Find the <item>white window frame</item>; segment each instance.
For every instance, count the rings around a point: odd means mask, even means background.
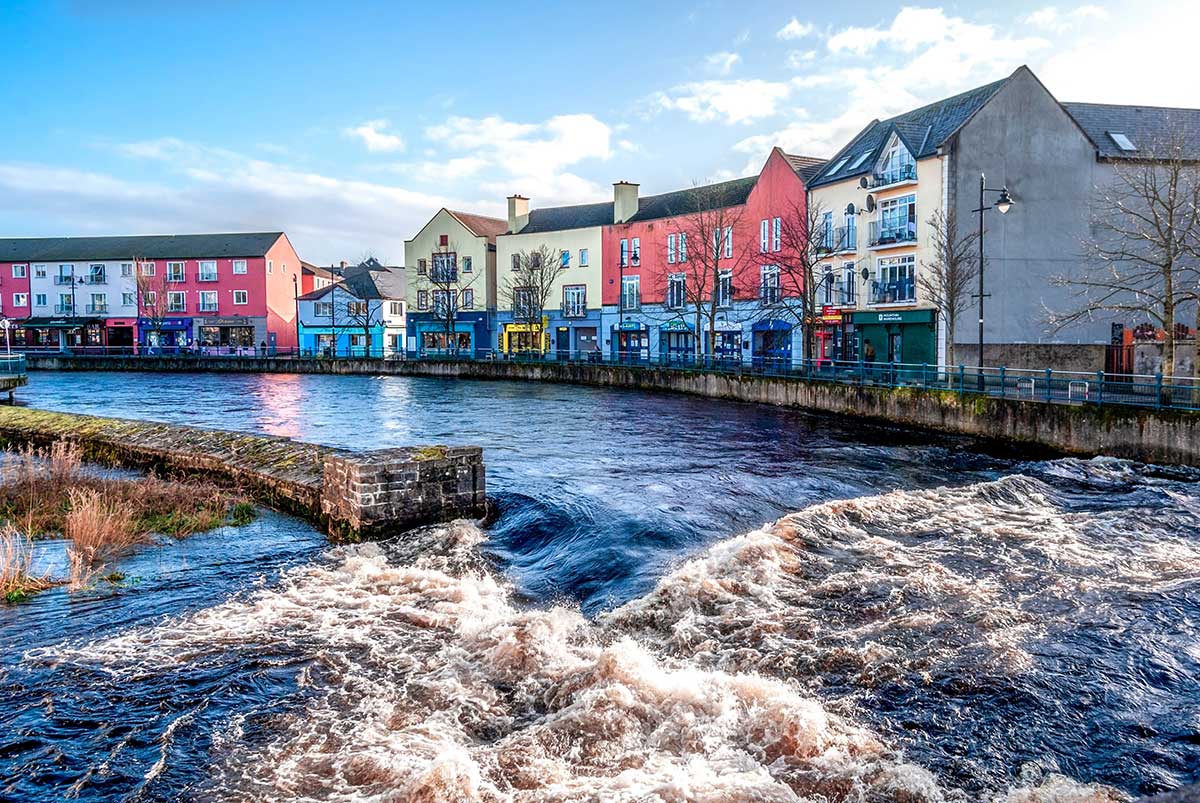
[[[147,277],[152,277],[156,275],[156,262],[142,262],[140,265],[140,271],[142,276]]]
[[[28,274],[28,264],[12,264],[12,277],[19,279],[27,278]]]
[[[726,226],[724,229],[724,258],[732,258],[733,254],[733,244],[732,240],[733,234],[733,230],[731,226]]]
[[[181,282],[186,281],[186,262],[182,261],[171,261],[166,263],[167,269],[167,281],[174,282]],[[178,278],[174,278],[173,269],[178,266]]]
[[[145,291],[142,295],[142,302],[144,306],[154,306],[157,302],[157,291]]]
[[[247,260],[238,260],[236,259],[232,261],[232,274],[237,275],[243,275],[247,274]]]
[[[460,309],[474,309],[474,292],[472,288],[465,288],[461,290],[460,299]]]
[[[732,271],[728,269],[723,269],[718,272],[717,286],[714,289],[716,305],[719,308],[728,308],[732,306],[733,296]]]
[[[333,305],[332,301],[314,301],[314,318],[333,318]],[[235,304],[237,303],[235,299]]]
[[[204,281],[217,281],[219,277],[218,270],[218,263],[214,260],[198,261],[198,278],[205,275],[205,266],[211,266],[211,279],[204,279]]]
[[[634,237],[631,239],[630,254],[630,264],[636,266],[640,265],[640,237]]]
[[[687,233],[679,233],[679,239],[678,243],[679,253],[679,258],[678,260],[680,264],[687,262]]]
[[[772,228],[771,243],[773,252],[779,252],[781,249],[781,218],[777,216],[772,219]]]
[[[134,267],[133,263],[120,263],[120,275],[125,278],[132,277],[134,272]]]
[[[460,269],[462,273],[473,273],[473,261],[471,256],[463,256],[461,259]]]
[[[585,267],[589,265],[589,248],[580,248],[579,251],[579,264],[581,267]]]
[[[48,306],[48,297],[46,293],[38,293],[34,295],[34,306]]]
[[[674,264],[676,260],[676,234],[672,233],[667,235],[667,264]]]
[[[686,305],[686,274],[682,273],[673,273],[668,275],[666,305],[670,309],[683,309]]]
[[[620,239],[619,250],[619,265],[624,267],[629,265],[629,242],[627,238]]]
[[[122,292],[122,306],[136,306],[136,292]]]
[[[417,290],[417,305],[418,309],[423,311],[429,309],[428,290]]]
[[[34,272],[34,278],[47,278],[47,265],[44,263],[40,263],[33,266]]]
[[[764,304],[772,304],[777,303],[781,300],[780,285],[780,266],[775,264],[769,264],[760,266],[760,302]]]
[[[770,224],[768,219],[762,219],[760,223],[760,253],[766,253],[769,249],[769,228]]]
[[[198,311],[203,312],[216,312],[219,307],[219,296],[217,291],[213,290],[203,290],[199,291],[198,307]],[[211,297],[211,305],[206,302]]]
[[[187,308],[186,291],[168,291],[167,308],[167,312],[185,312]],[[176,296],[182,300],[178,307],[175,303]]]
[[[14,307],[28,307],[28,293],[14,293],[12,297]]]
[[[248,304],[248,292],[245,290],[234,290],[232,294],[233,299],[232,303],[239,306]]]
[[[640,309],[640,275],[624,276],[621,280],[621,287],[620,308],[623,310],[635,310]],[[629,303],[631,294],[633,296],[632,300],[632,304]]]

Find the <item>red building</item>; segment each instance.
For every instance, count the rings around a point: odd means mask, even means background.
[[[712,324],[712,357],[788,359],[800,341],[800,321],[793,302],[801,287],[781,279],[781,264],[794,265],[788,236],[807,215],[805,180],[823,164],[819,159],[789,155],[775,147],[758,175],[644,198],[637,197],[637,185],[620,182],[614,188],[614,223],[602,231],[604,328],[609,352],[635,359],[687,360],[694,356],[699,336],[703,353],[708,353],[708,326]],[[709,310],[715,295],[717,306],[716,321],[705,313],[697,320],[697,306]]]

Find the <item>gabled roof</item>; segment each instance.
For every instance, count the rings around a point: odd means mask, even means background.
[[[645,221],[719,208],[744,204],[759,179],[757,175],[703,186],[699,193],[696,188],[675,191],[653,196],[640,198],[638,212],[629,218],[629,222]]]
[[[79,260],[128,260],[135,257],[152,259],[212,257],[217,258],[265,256],[280,238],[284,236],[283,232],[259,233],[222,233],[212,234],[29,238],[0,238],[0,261],[13,262]]]
[[[850,178],[870,172],[893,133],[900,137],[915,159],[934,155],[939,147],[988,102],[1010,78],[1005,78],[882,121],[873,121],[843,149],[831,159],[809,186],[815,187]],[[858,163],[864,153],[869,157]]]
[[[494,243],[496,236],[507,232],[507,221],[500,219],[486,216],[446,209],[448,213],[457,219],[464,227],[477,236],[487,237],[488,241]]]
[[[1062,104],[1096,146],[1099,157],[1107,159],[1152,159],[1162,155],[1162,148],[1170,138],[1179,135],[1185,158],[1200,160],[1200,109],[1174,108],[1086,103],[1064,103]],[[1122,150],[1112,134],[1124,134],[1137,150],[1132,151]]]
[[[611,225],[613,221],[613,201],[569,206],[539,208],[530,210],[528,223],[518,234],[536,233]]]
[[[302,271],[324,278],[332,280],[338,278],[336,274],[331,269],[322,267],[302,260],[301,263]]]
[[[390,299],[400,300],[404,298],[405,290],[405,274],[403,268],[391,268],[383,267],[372,257],[368,261],[355,266],[346,268],[344,276],[341,281],[312,291],[301,296],[297,300],[308,301],[318,300],[339,289],[363,300]]]

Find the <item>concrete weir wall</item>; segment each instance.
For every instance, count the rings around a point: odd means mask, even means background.
[[[46,445],[60,440],[79,444],[86,459],[105,464],[199,476],[218,484],[237,485],[263,504],[307,519],[326,528],[333,536],[352,540],[390,535],[420,525],[459,518],[483,516],[486,511],[485,473],[481,448],[432,446],[371,451],[359,453],[282,438],[149,422],[58,413],[20,407],[0,407],[0,445]]]
[[[1111,406],[1104,407],[1054,404],[914,388],[863,387],[777,377],[604,364],[494,361],[320,360],[154,357],[29,356],[29,369],[254,372],[431,376],[450,378],[559,382],[606,387],[678,392],[714,398],[771,404],[879,421],[904,426],[1000,440],[1024,442],[1077,455],[1109,455],[1150,462],[1200,466],[1200,414]]]

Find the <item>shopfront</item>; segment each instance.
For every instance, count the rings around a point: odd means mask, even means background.
[[[648,361],[650,354],[650,334],[647,326],[637,321],[625,320],[613,328],[612,337],[612,349],[614,359],[624,362],[631,362]]]
[[[105,324],[105,331],[106,347],[109,352],[130,352],[134,350],[136,327],[137,319],[106,319]]]
[[[257,345],[255,340],[256,330],[253,320],[243,317],[208,318],[201,321],[197,327],[196,339],[198,348],[204,354],[255,354]]]
[[[858,360],[858,346],[853,319],[853,312],[834,307],[824,307],[814,327],[814,342],[815,358],[819,366],[828,367],[840,361],[852,362]]]
[[[714,330],[713,358],[723,363],[740,363],[742,359],[742,328],[740,323],[717,321]]]
[[[542,355],[550,352],[550,339],[549,322],[547,318],[543,316],[541,324],[517,323],[504,323],[500,338],[500,349],[507,354],[520,355]]]
[[[157,320],[148,318],[139,318],[137,325],[138,342],[141,347],[153,353],[171,353],[192,347],[192,318],[166,318]]]
[[[32,317],[22,321],[25,332],[25,348],[36,349],[74,351],[86,351],[89,347],[99,352],[105,345],[105,323],[102,319],[88,318],[70,318]]]
[[[659,348],[661,360],[666,364],[691,363],[695,362],[696,352],[696,341],[693,326],[682,320],[672,320],[661,325],[659,333]]]
[[[755,322],[751,327],[752,347],[752,357],[756,367],[786,368],[791,366],[793,325],[785,320],[770,319]]]
[[[853,323],[860,356],[868,361],[873,354],[875,362],[888,362],[935,365],[937,361],[936,322],[936,310],[932,309],[859,312],[853,314]]]

